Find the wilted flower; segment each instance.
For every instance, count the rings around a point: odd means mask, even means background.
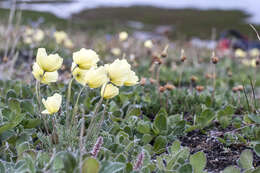
[[[42,100],[43,103],[46,109],[41,113],[44,114],[53,114],[59,111],[62,101],[62,96],[59,94],[56,93],[52,96],[47,98],[47,100],[43,99]]]
[[[237,49],[235,52],[235,57],[241,58],[245,58],[247,55],[247,53],[243,50],[241,49]]]
[[[99,62],[99,57],[97,53],[94,51],[90,49],[88,49],[82,48],[80,51],[76,52],[73,53],[73,60],[75,64],[77,64],[78,67],[82,69],[87,70],[91,68],[92,67],[96,67],[97,65],[98,60]]]
[[[78,67],[77,67],[75,63],[73,63],[71,68],[72,74],[75,80],[79,83],[83,85],[86,85],[86,76],[87,70],[82,69]]]
[[[119,40],[121,41],[125,41],[128,37],[128,33],[124,31],[122,32],[120,32],[119,35]]]
[[[46,72],[51,72],[56,71],[62,66],[63,60],[58,54],[53,54],[47,55],[45,48],[39,48],[37,52],[36,61],[39,66]]]
[[[112,54],[116,56],[119,56],[121,54],[121,50],[118,48],[112,48],[111,51]]]
[[[96,88],[100,87],[104,84],[109,81],[105,68],[105,67],[102,66],[96,69],[92,69],[88,70],[85,77],[86,77],[86,82],[89,86],[91,88]]]
[[[131,72],[131,67],[129,63],[124,59],[122,60],[116,59],[113,63],[105,66],[106,69],[110,78],[111,82],[118,86],[122,86],[127,80],[128,79]]]
[[[36,63],[34,63],[33,68],[32,74],[33,74],[36,79],[37,80],[41,82],[41,83],[48,84],[54,82],[56,82],[58,79],[58,73],[57,71],[51,72],[44,72],[43,68],[42,70],[41,67]]]
[[[151,40],[147,40],[144,42],[144,46],[147,48],[151,49],[153,46],[153,44]]]
[[[119,89],[115,86],[112,84],[104,84],[101,89],[101,96],[105,98],[106,99],[110,99],[118,95],[119,93]]]

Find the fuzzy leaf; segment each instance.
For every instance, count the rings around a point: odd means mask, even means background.
[[[99,172],[100,173],[116,173],[124,169],[125,168],[125,164],[117,162],[103,161],[105,162],[102,162],[101,166],[102,164],[102,166]]]
[[[205,167],[206,165],[207,160],[205,155],[204,153],[200,151],[201,152],[198,152],[190,156],[190,163],[192,166],[194,170],[194,173],[201,173]]]
[[[223,172],[221,173],[240,173],[240,169],[238,167],[234,166],[230,166],[226,168],[225,168]]]
[[[242,168],[245,169],[249,169],[253,167],[253,155],[251,151],[252,150],[247,150],[249,149],[245,150],[244,150],[240,156],[239,161],[238,161]]]
[[[82,170],[83,173],[98,173],[99,171],[99,166],[100,168],[99,163],[95,158],[89,157],[87,158],[83,161]]]

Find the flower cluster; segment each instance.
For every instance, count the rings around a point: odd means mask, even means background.
[[[44,33],[41,29],[33,29],[29,27],[28,26],[25,30],[23,37],[23,40],[25,44],[29,44],[41,42],[44,38],[45,34]]]
[[[63,61],[63,59],[57,54],[49,54],[49,56],[44,48],[39,48],[37,53],[36,60],[36,61],[33,66],[33,70],[32,73],[36,79],[42,83],[47,84],[54,82],[56,82],[58,79],[58,74],[57,70],[61,68]]]
[[[132,86],[138,84],[138,78],[135,73],[131,69],[130,65],[125,59],[121,60],[117,59],[111,64],[107,64],[103,66],[97,66],[98,61],[99,63],[99,58],[98,54],[94,51],[90,49],[86,49],[82,48],[80,51],[73,53],[73,61],[71,70],[74,78],[76,79],[76,81],[83,85],[87,85],[91,88],[98,88],[102,86],[101,92],[101,96],[107,99],[112,98],[118,94],[119,90],[117,86]]]

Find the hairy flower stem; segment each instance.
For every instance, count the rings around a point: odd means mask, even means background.
[[[83,137],[85,129],[85,119],[84,115],[81,119],[81,124],[80,139],[79,145],[80,151],[80,165],[79,163],[80,169],[80,173],[82,173],[82,168],[83,154],[85,149],[84,148],[84,142],[85,144]]]
[[[69,113],[69,107],[71,95],[72,81],[73,83],[74,78],[72,78],[69,83],[67,93],[66,108],[66,126],[68,129],[69,125],[70,118]]]
[[[95,126],[96,122],[95,124],[96,121],[94,121],[98,119],[97,118],[96,116],[99,109],[103,101],[103,97],[101,97],[97,105],[96,105],[94,113],[91,119],[91,121],[88,128],[86,136],[86,141],[92,141],[89,139],[92,135],[93,137],[93,130]]]
[[[49,136],[48,128],[46,120],[46,116],[45,118],[41,113],[41,100],[40,87],[40,83],[37,79],[36,81],[36,95],[38,103],[38,109],[40,116],[41,114],[41,119],[43,119],[43,123],[44,123],[45,130]]]
[[[72,121],[71,126],[75,123],[75,117],[77,113],[78,109],[78,105],[79,99],[83,91],[83,90],[87,87],[83,86],[80,91],[77,97],[76,102],[74,106],[72,117]]]
[[[157,66],[156,76],[157,86],[157,91],[159,95],[159,98],[161,98],[161,93],[159,89],[160,87],[160,69],[161,65],[159,63]]]
[[[213,85],[212,98],[212,102],[214,103],[215,92],[216,88],[216,66],[214,63],[213,67],[213,71],[212,75],[213,79]]]
[[[180,88],[182,79],[183,71],[183,66],[185,65],[181,65],[180,68],[180,73],[178,83],[178,88]],[[183,63],[184,63],[184,62],[183,61]]]
[[[93,132],[97,132],[100,128],[101,130],[101,127],[104,121],[106,110],[109,100],[106,100],[106,103],[105,103],[102,115],[100,119],[96,124],[97,124],[95,128],[94,126],[93,129],[94,127]],[[97,138],[98,133],[96,134],[94,134],[93,136],[93,140],[94,142]]]
[[[94,126],[95,128],[97,118],[96,116],[100,107],[102,104],[104,97],[103,99],[102,95],[104,95],[104,93],[100,95],[102,96],[101,97],[95,108],[94,114],[93,115],[91,119],[91,121],[87,130],[86,139],[85,137],[86,141],[88,141],[92,142],[89,138],[94,135],[93,132]],[[107,84],[106,82],[104,89],[103,93],[104,92],[105,92]]]
[[[41,110],[41,104],[40,91],[40,83],[37,79],[36,82],[35,88],[36,92],[36,96],[38,103],[39,113]]]

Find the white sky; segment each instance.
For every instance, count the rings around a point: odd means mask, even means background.
[[[74,13],[76,13],[87,8],[93,8],[99,6],[119,6],[142,5],[152,5],[160,7],[171,8],[185,8],[189,7],[203,9],[215,9],[213,8],[222,9],[238,9],[243,10],[247,12],[252,15],[251,21],[255,23],[260,23],[260,0],[79,0],[71,4],[50,5],[46,4],[30,5],[23,5],[23,8],[28,9],[32,9],[42,11],[48,11],[53,13],[60,17],[67,17]]]

